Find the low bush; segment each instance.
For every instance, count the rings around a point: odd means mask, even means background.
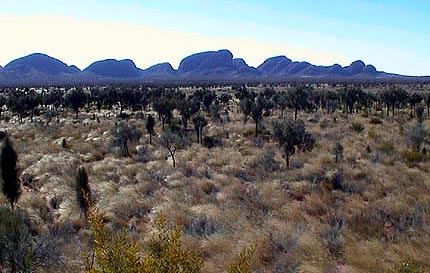
[[[383,123],[383,122],[380,118],[376,117],[372,117],[370,121],[371,124],[378,125]]]
[[[425,160],[425,156],[422,152],[412,151],[403,151],[401,155],[404,160],[409,163],[415,163],[422,162]]]
[[[356,122],[352,122],[350,128],[354,131],[358,133],[362,132],[364,129],[364,124],[360,122],[354,121]]]
[[[29,218],[20,210],[11,211],[8,207],[0,206],[0,268],[7,269],[7,272],[32,272],[43,268],[45,272],[51,270],[59,270],[64,264],[61,248],[66,235],[60,230],[56,232],[51,231],[47,234],[36,234],[30,224]]]

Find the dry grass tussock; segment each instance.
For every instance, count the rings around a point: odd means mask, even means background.
[[[111,143],[111,128],[117,119],[105,117],[109,110],[103,110],[99,122],[89,119],[91,113],[81,113],[81,120],[73,124],[71,116],[46,126],[28,122],[23,124],[0,121],[1,127],[9,131],[19,156],[19,165],[23,180],[23,194],[17,205],[27,211],[33,224],[37,229],[46,231],[51,226],[70,225],[73,229],[70,243],[63,248],[66,259],[71,265],[71,273],[84,269],[84,260],[77,254],[88,237],[88,225],[77,204],[74,180],[76,168],[83,165],[88,172],[94,206],[104,213],[103,223],[111,230],[124,231],[123,237],[136,239],[136,248],[145,246],[157,229],[156,221],[163,211],[167,226],[181,226],[183,245],[198,251],[203,259],[202,272],[213,273],[225,272],[229,265],[242,262],[232,258],[246,246],[254,245],[253,272],[327,272],[348,273],[389,272],[408,259],[424,266],[430,266],[430,173],[429,160],[409,162],[401,152],[412,150],[403,130],[414,125],[415,121],[406,115],[396,117],[376,116],[382,122],[376,122],[373,116],[351,115],[300,112],[298,117],[304,120],[307,128],[316,138],[315,149],[310,152],[298,152],[292,156],[290,170],[286,166],[283,152],[278,143],[263,133],[270,130],[271,120],[279,120],[280,111],[274,110],[273,116],[264,117],[264,128],[258,139],[253,136],[254,125],[251,118],[245,125],[235,103],[231,103],[230,122],[223,124],[210,121],[203,133],[221,139],[221,145],[210,149],[195,142],[195,133],[192,129],[186,133],[187,145],[175,154],[177,165],[174,169],[167,149],[160,144],[161,124],[157,122],[151,146],[143,119],[132,116],[127,122],[135,125],[142,133],[142,137],[129,145],[131,157],[123,157]],[[332,149],[338,141],[343,147],[343,155],[337,163]],[[430,122],[427,118],[422,125],[429,130]],[[286,110],[285,115],[293,118],[294,111]],[[174,121],[179,123],[179,117],[175,111]],[[67,147],[61,146],[64,137]]]

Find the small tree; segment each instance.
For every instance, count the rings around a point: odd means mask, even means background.
[[[273,133],[274,137],[278,142],[284,151],[287,168],[288,170],[290,167],[290,156],[295,155],[296,150],[305,151],[312,151],[315,141],[312,135],[307,132],[303,121],[285,120],[281,122],[275,122],[273,125]]]
[[[203,95],[203,103],[207,112],[208,113],[209,113],[210,105],[212,104],[216,97],[216,94],[214,92],[208,91]]]
[[[86,104],[87,100],[87,94],[81,89],[83,88],[77,88],[69,90],[66,94],[64,98],[66,103],[72,108],[75,113],[75,117],[77,120],[79,113],[79,109],[83,107]]]
[[[87,172],[83,166],[80,166],[77,170],[75,185],[77,201],[81,210],[81,213],[84,212],[86,218],[87,218],[89,207],[90,209],[91,203],[91,190],[89,185]]]
[[[430,92],[427,92],[424,97],[425,103],[427,107],[427,116],[430,117]]]
[[[298,115],[298,111],[301,111],[305,109],[308,105],[309,91],[307,87],[303,86],[298,86],[298,87],[291,91],[288,95],[290,107],[294,109],[294,120],[297,120]]]
[[[241,111],[243,114],[243,122],[246,124],[247,121],[250,114],[251,114],[252,108],[252,102],[249,98],[245,97],[240,100],[239,107]]]
[[[18,158],[16,153],[7,135],[3,141],[0,158],[0,162],[2,181],[3,181],[2,190],[4,194],[10,203],[12,210],[14,209],[14,205],[17,201],[21,193],[20,188],[20,180],[18,176],[18,172],[17,163]]]
[[[203,131],[203,128],[207,125],[207,121],[205,117],[201,114],[197,114],[192,120],[196,133],[197,139],[197,143],[202,143],[203,136],[202,138]]]
[[[424,119],[424,106],[420,104],[416,107],[415,112],[416,110],[416,114],[417,120],[421,125],[423,123]]]
[[[265,103],[264,99],[262,96],[258,96],[255,103],[252,105],[251,112],[251,116],[253,119],[255,123],[255,137],[259,136],[258,135],[258,125],[263,119],[263,110]]]
[[[160,141],[161,145],[165,147],[168,151],[172,159],[173,163],[173,167],[176,167],[176,163],[175,156],[176,151],[183,146],[184,142],[182,138],[175,132],[174,132],[170,129],[168,129],[163,132],[160,138]]]
[[[128,147],[128,142],[131,141],[135,141],[139,140],[141,136],[141,132],[140,131],[134,124],[130,124],[124,121],[122,121],[118,123],[111,129],[111,133],[113,137],[112,142],[113,145],[119,147],[123,150],[123,153],[124,157],[129,157],[130,153]]]
[[[152,115],[148,115],[145,126],[146,126],[146,129],[149,135],[150,144],[152,145],[152,135],[156,134],[155,133],[154,131],[155,121]]]

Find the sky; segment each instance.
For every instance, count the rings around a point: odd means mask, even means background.
[[[249,65],[257,66],[270,56],[285,55],[294,61],[307,61],[319,65],[330,65],[337,63],[345,66],[358,59],[376,66],[378,70],[407,75],[430,75],[430,1],[371,0],[322,0],[280,1],[234,0],[201,1],[193,0],[176,1],[92,0],[57,1],[41,0],[0,0],[0,65],[4,66],[13,59],[37,52],[44,53],[82,69],[95,61],[109,58],[133,60],[139,68],[146,68],[156,63],[170,62],[176,69],[182,58],[197,52],[222,49],[229,49],[236,58],[244,58]]]

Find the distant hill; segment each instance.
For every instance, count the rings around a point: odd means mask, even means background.
[[[80,70],[75,66],[68,66],[60,60],[56,59],[44,54],[39,53],[35,53],[30,55],[17,59],[7,64],[4,69],[10,73],[14,73],[18,75],[21,75],[34,72],[35,71],[49,75],[57,75],[63,73],[68,73],[68,74],[80,72]]]
[[[378,71],[372,64],[366,64],[360,60],[356,61],[345,67],[336,64],[329,66],[318,66],[304,61],[300,62],[292,60],[285,56],[277,56],[269,58],[256,68],[249,66],[242,58],[233,58],[233,54],[228,50],[200,52],[186,57],[180,62],[178,70],[174,69],[170,63],[160,63],[143,70],[137,67],[133,61],[129,59],[122,60],[108,59],[94,62],[82,71],[74,65],[68,65],[59,60],[44,54],[36,53],[12,61],[3,68],[0,67],[0,85],[30,85],[103,83],[114,82],[141,81],[198,81],[202,80],[223,81],[263,81],[268,82],[272,81],[303,80],[394,80],[415,80],[428,81],[430,77],[410,77],[382,72]]]
[[[180,78],[193,79],[251,79],[261,77],[261,75],[255,68],[249,67],[243,59],[233,59],[233,54],[228,50],[221,50],[217,51],[211,51],[194,54],[183,59],[180,64],[178,70],[178,75]]]
[[[343,67],[337,64],[330,66],[316,66],[306,62],[294,62],[285,56],[276,56],[278,57],[273,57],[266,60],[257,68],[262,74],[266,78],[298,77],[368,77],[370,78],[382,75],[376,69],[373,65],[367,65],[363,62],[359,60],[352,63],[348,67]]]
[[[89,72],[99,76],[110,78],[136,78],[140,77],[142,73],[141,69],[137,68],[133,61],[128,59],[118,61],[114,59],[107,59],[92,63],[91,65],[84,70],[84,72]]]
[[[143,70],[142,74],[144,78],[150,78],[148,79],[155,78],[175,78],[177,75],[177,71],[173,69],[173,68],[170,63],[161,63],[152,66],[144,70]]]
[[[70,66],[59,60],[45,54],[35,53],[30,55],[14,60],[7,64],[4,68],[0,70],[0,84],[23,84],[38,83],[42,84],[49,83],[66,83],[75,75],[79,74],[81,71],[75,66]]]

